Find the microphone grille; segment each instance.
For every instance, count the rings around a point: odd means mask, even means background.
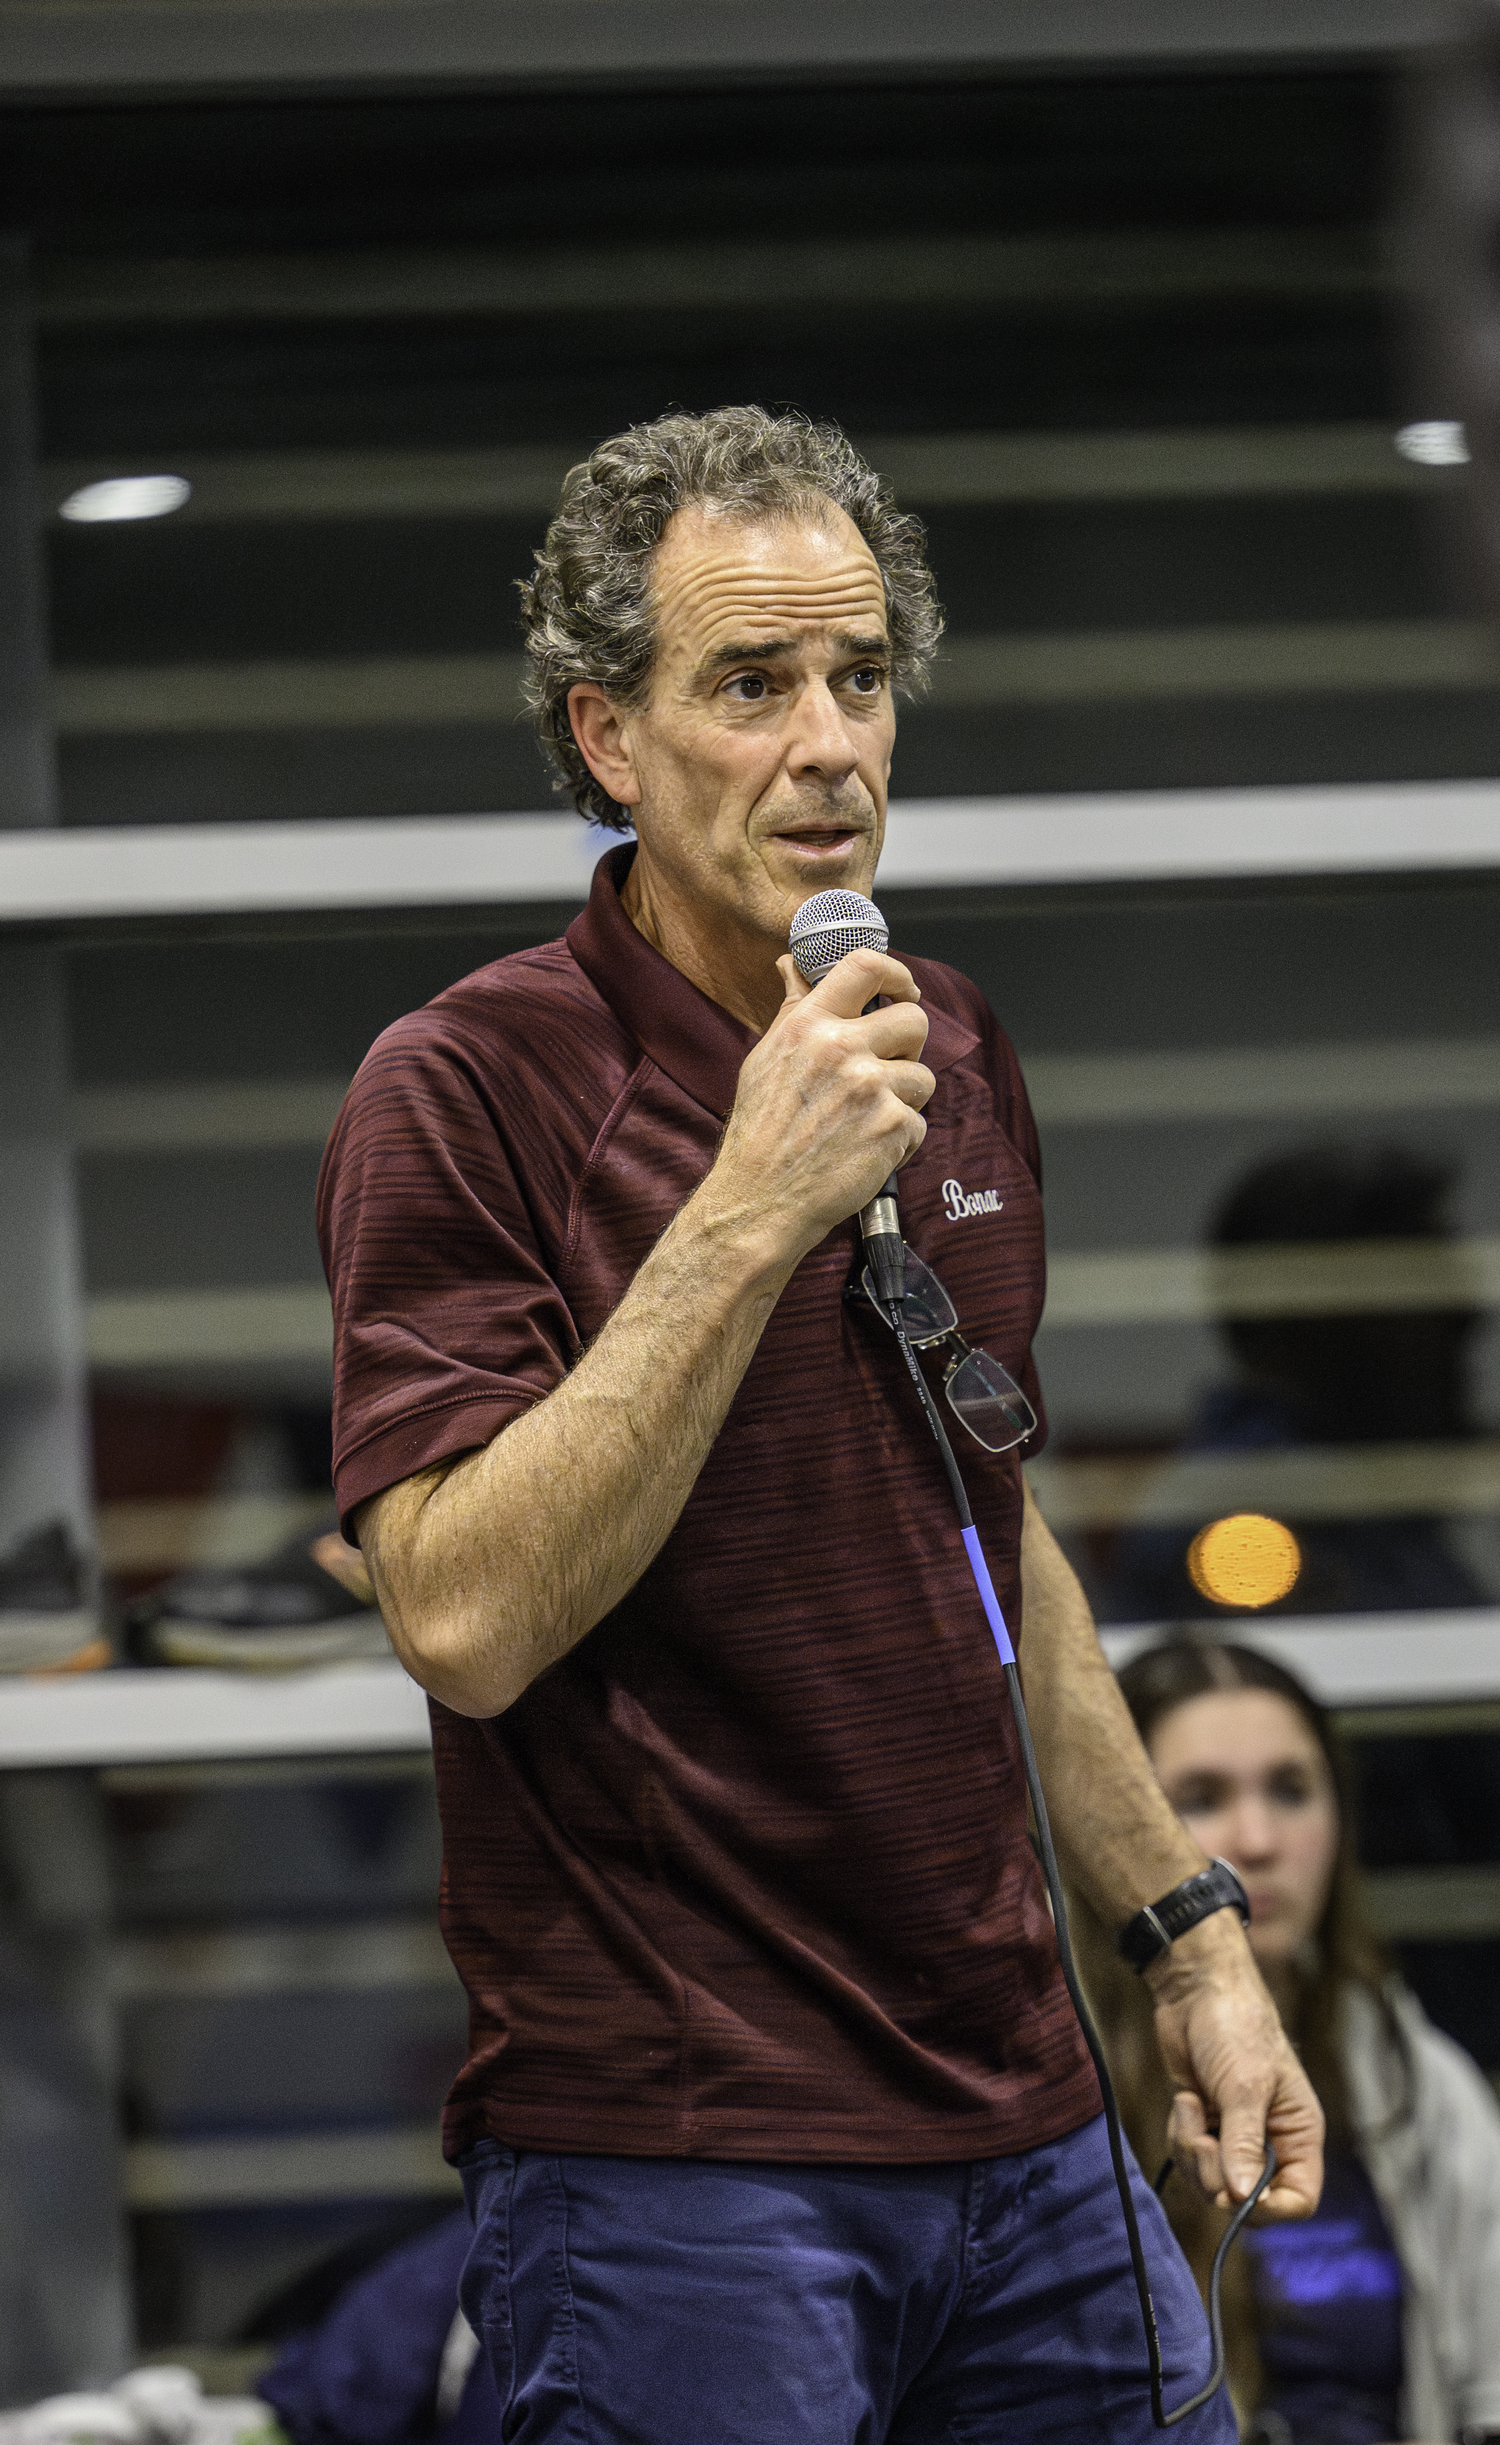
[[[860,947],[886,951],[890,934],[879,908],[864,895],[841,889],[828,889],[812,895],[798,910],[790,928],[789,947],[801,976],[811,985],[821,981],[847,952]]]

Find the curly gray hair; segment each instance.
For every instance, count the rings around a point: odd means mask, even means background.
[[[790,513],[826,498],[845,511],[868,545],[882,575],[890,627],[894,684],[911,694],[923,687],[943,626],[918,520],[897,510],[890,493],[835,424],[735,405],[703,414],[673,413],[615,436],[570,470],[530,579],[521,582],[529,669],[523,689],[543,743],[580,813],[611,829],[628,830],[632,818],[609,797],[587,767],[573,734],[566,698],[580,681],[596,682],[621,707],[636,708],[648,697],[656,646],[652,558],[670,518],[685,505],[701,502],[745,520]]]

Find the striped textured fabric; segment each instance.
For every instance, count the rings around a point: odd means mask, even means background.
[[[1097,2111],[1097,2092],[1067,2000],[1026,1821],[1020,1761],[994,1648],[968,1573],[939,1463],[887,1328],[846,1293],[857,1249],[853,1220],[810,1252],[783,1293],[678,1525],[626,1601],[493,1722],[432,1708],[445,1848],[443,1929],[471,2001],[471,2051],[447,2107],[450,2155],[484,2137],[547,2150],[803,2161],[921,2162],[1004,2153],[1059,2137]],[[751,1035],[644,942],[619,906],[629,847],[602,860],[589,905],[562,940],[485,967],[385,1033],[364,1063],[329,1142],[318,1208],[336,1315],[336,1484],[342,1515],[404,1476],[484,1443],[554,1387],[607,1317],[656,1238],[711,1165]],[[912,961],[932,1028],[925,1057],[939,1077],[924,1147],[900,1179],[905,1231],[949,1286],[966,1333],[1005,1361],[1042,1414],[1030,1351],[1045,1284],[1036,1138],[1014,1054],[975,988],[937,963]],[[1019,1624],[1019,1456],[990,1457],[958,1434],[961,1462],[1007,1618]]]

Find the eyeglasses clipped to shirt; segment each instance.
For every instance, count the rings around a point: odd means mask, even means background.
[[[903,1241],[904,1274],[901,1317],[907,1340],[914,1349],[948,1351],[942,1387],[952,1411],[969,1434],[987,1451],[1000,1454],[1027,1440],[1039,1423],[1030,1402],[1004,1365],[981,1347],[970,1346],[958,1328],[957,1310],[934,1270]],[[890,1329],[890,1319],[879,1300],[867,1265],[846,1295],[864,1300]]]

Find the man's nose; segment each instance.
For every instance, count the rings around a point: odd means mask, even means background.
[[[818,678],[808,682],[799,693],[787,759],[790,772],[815,772],[834,780],[843,780],[857,763],[857,747],[843,711],[825,679]]]

